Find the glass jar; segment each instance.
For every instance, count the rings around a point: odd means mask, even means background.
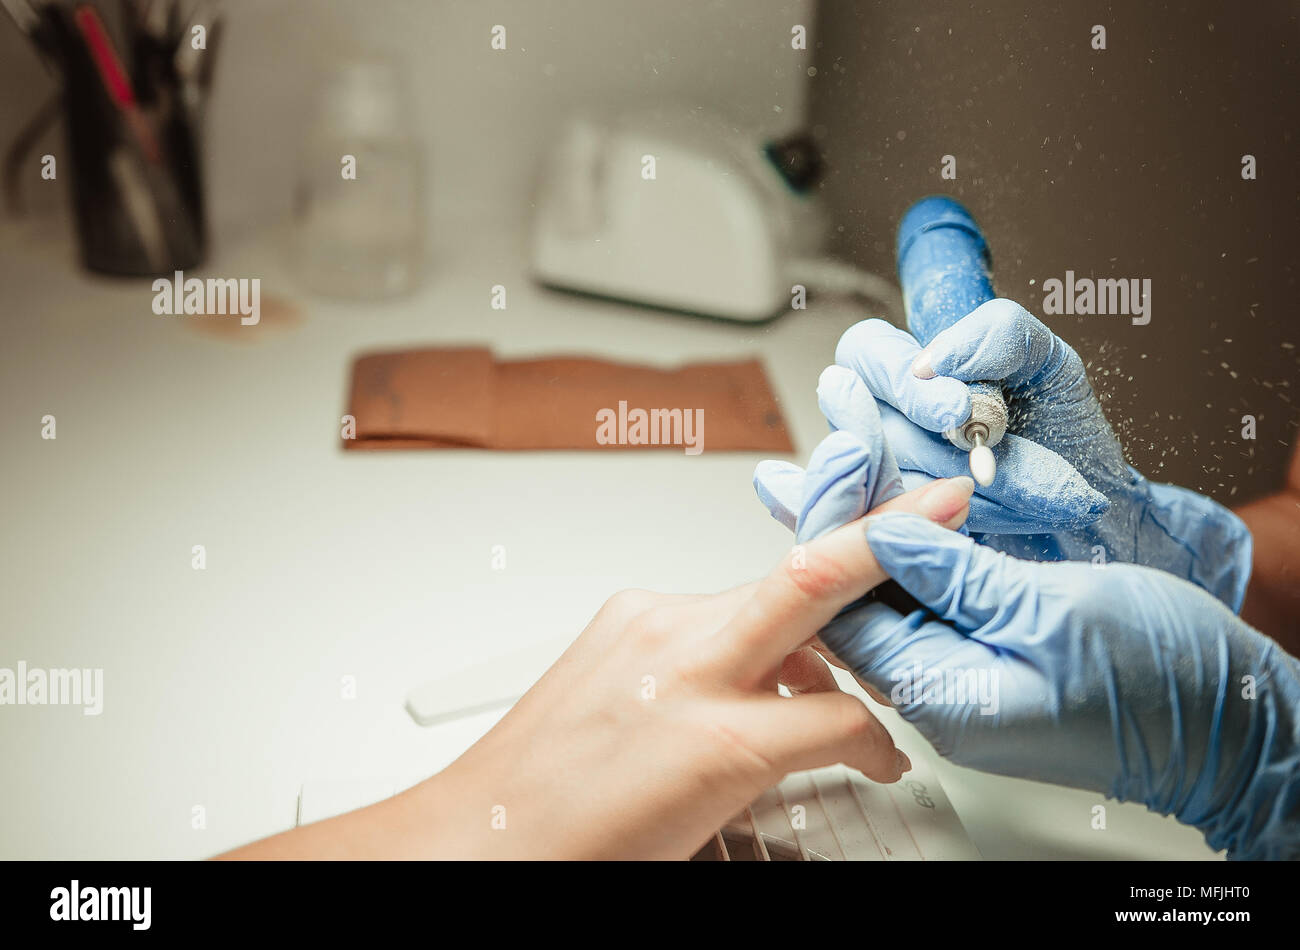
[[[310,131],[300,154],[300,177],[295,196],[295,258],[300,277],[310,290],[329,296],[357,299],[396,296],[411,292],[419,284],[425,265],[425,201],[423,148],[410,131],[410,94],[403,70],[388,60],[356,60],[339,66],[323,84]]]

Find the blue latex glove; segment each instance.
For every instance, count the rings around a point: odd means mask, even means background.
[[[990,486],[978,488],[968,523],[971,534],[984,543],[1017,556],[1037,560],[1121,561],[1158,567],[1207,589],[1236,612],[1244,597],[1251,564],[1251,538],[1244,524],[1231,512],[1204,496],[1175,486],[1151,483],[1126,464],[1121,446],[1105,418],[1078,354],[1039,321],[1013,301],[995,298],[938,334],[923,351],[914,338],[882,320],[868,320],[848,329],[837,346],[836,363],[853,371],[878,400],[886,438],[896,455],[908,489],[917,481],[967,472],[968,456],[941,437],[940,431],[965,421],[971,409],[966,381],[1001,381],[1010,414],[1008,433],[995,449],[998,476]],[[822,393],[822,407],[832,424],[855,412],[853,390],[842,385],[835,394]]]
[[[1039,563],[1017,560],[912,515],[884,514],[867,519],[867,542],[887,573],[927,608],[904,616],[879,602],[847,609],[820,633],[823,641],[859,678],[887,696],[942,754],[957,763],[986,771],[1101,791],[1120,800],[1134,800],[1203,830],[1210,846],[1235,858],[1300,858],[1300,662],[1235,617],[1209,594],[1164,572],[1127,564]],[[963,698],[954,687],[960,682],[974,688]]]
[[[827,367],[819,381],[818,394],[824,410],[830,401],[839,407],[832,422],[832,432],[813,452],[806,471],[789,462],[774,460],[759,462],[753,480],[756,493],[771,515],[795,533],[796,543],[805,543],[859,517],[905,490],[899,468],[887,442],[877,403],[849,371],[839,367]],[[844,385],[853,389],[852,395],[841,397],[838,390]]]

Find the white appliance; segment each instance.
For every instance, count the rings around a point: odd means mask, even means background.
[[[820,256],[827,224],[811,187],[816,165],[809,143],[796,140],[772,143],[699,110],[643,112],[608,121],[580,117],[568,123],[543,172],[533,232],[533,273],[540,282],[553,287],[653,306],[746,322],[764,321],[791,307],[791,262]]]

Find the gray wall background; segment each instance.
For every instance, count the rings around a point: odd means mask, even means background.
[[[1234,504],[1280,486],[1297,425],[1297,349],[1300,345],[1296,259],[1300,246],[1297,162],[1298,8],[1294,2],[1210,3],[1103,3],[1015,0],[950,3],[820,2],[810,108],[829,166],[823,189],[836,215],[838,252],[885,274],[894,268],[893,229],[906,206],[925,193],[949,193],[970,206],[990,237],[998,292],[1022,302],[1083,353],[1133,464],[1153,478],[1178,482]],[[1118,316],[1043,316],[1041,284],[1070,270],[1081,276],[1151,278],[1152,323],[1139,327]],[[1257,156],[1258,180],[1241,180],[1241,155]],[[957,158],[957,180],[940,180],[940,163],[946,153]],[[1244,413],[1258,417],[1257,441],[1240,438]],[[1106,26],[1107,49],[1091,49],[1093,24]]]

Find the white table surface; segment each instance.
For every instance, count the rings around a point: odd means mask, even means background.
[[[813,389],[842,329],[865,314],[826,301],[756,329],[564,296],[529,285],[521,237],[506,231],[443,240],[423,289],[401,302],[351,304],[315,299],[295,286],[275,236],[223,249],[199,275],[262,277],[263,310],[273,295],[294,301],[304,316],[296,328],[245,328],[233,342],[194,329],[194,318],[155,316],[149,284],[90,277],[77,270],[64,228],[49,222],[0,228],[0,348],[4,490],[0,495],[0,667],[103,667],[104,713],[88,718],[76,707],[0,705],[0,858],[200,858],[290,826],[304,781],[389,779],[402,787],[445,766],[496,720],[498,712],[422,729],[403,710],[404,695],[414,686],[516,648],[576,634],[610,593],[631,586],[670,591],[713,591],[760,576],[788,549],[788,534],[762,511],[749,484],[758,453],[708,453],[676,453],[342,452],[338,437],[351,359],[361,350],[459,342],[491,345],[503,357],[575,352],[659,364],[761,356],[803,458],[825,431]],[[1213,858],[1197,833],[1135,806],[1107,803],[1107,831],[1089,827],[1098,795],[979,774],[937,761],[943,785],[986,858]],[[910,754],[934,756],[910,727],[884,709],[880,715]],[[507,286],[508,310],[489,309],[489,287]],[[39,437],[44,414],[57,417],[57,440]],[[190,568],[194,544],[206,545],[207,569]],[[505,545],[507,568],[492,570],[492,546]],[[358,697],[341,699],[343,676],[356,677]],[[191,827],[196,804],[206,810],[206,829]]]

